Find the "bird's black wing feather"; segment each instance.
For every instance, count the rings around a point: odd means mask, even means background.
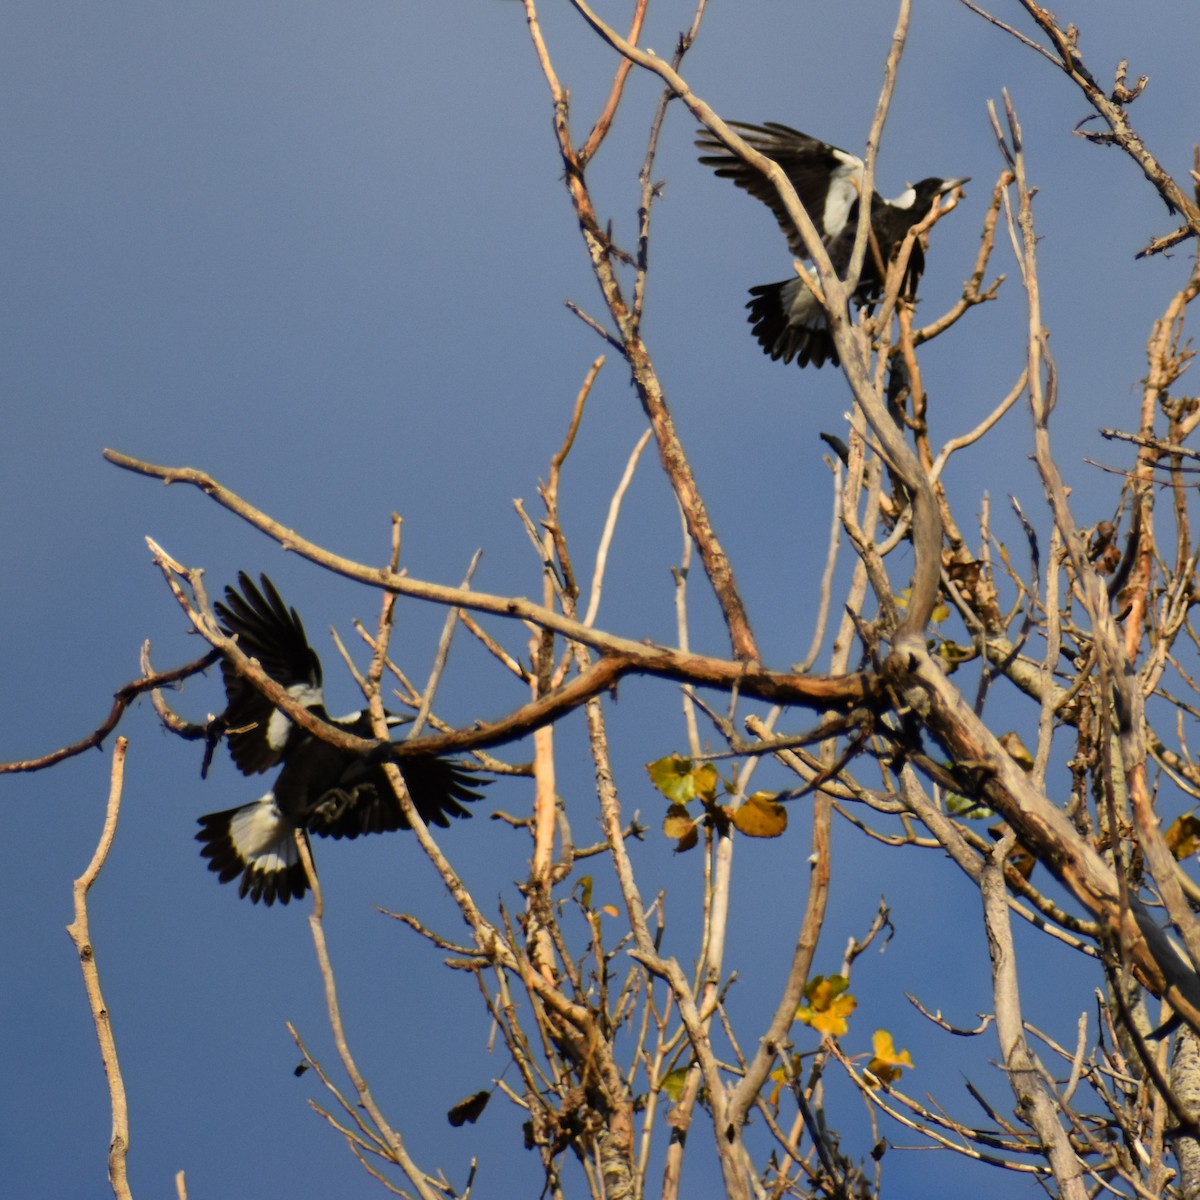
[[[214,606],[225,634],[236,637],[241,651],[258,660],[265,673],[282,686],[293,690],[305,704],[319,704],[322,675],[319,659],[309,645],[301,619],[294,608],[287,608],[268,576],[261,575],[262,590],[242,571],[237,579],[242,592],[227,586],[224,603],[217,602]],[[280,763],[286,741],[276,737],[276,745],[267,739],[271,716],[279,710],[233,667],[227,658],[221,666],[228,704],[223,716],[231,757],[243,774],[256,774],[270,769]]]
[[[319,813],[307,822],[307,828],[315,834],[337,838],[353,838],[363,835],[411,828],[381,766],[364,762],[361,778],[348,770],[338,788],[350,798],[343,806],[331,805],[337,814],[331,819],[321,819]],[[425,824],[446,828],[451,818],[462,819],[473,815],[467,805],[481,798],[480,788],[489,782],[452,761],[432,757],[407,760],[399,767],[414,805]]]
[[[844,230],[857,207],[864,165],[858,157],[782,124],[770,122],[759,126],[736,122],[728,122],[754,149],[777,162],[786,174],[823,241],[828,242]],[[796,257],[808,258],[804,243],[770,180],[726,149],[708,130],[702,130],[695,146],[707,152],[699,160],[769,206],[787,239],[790,250]]]

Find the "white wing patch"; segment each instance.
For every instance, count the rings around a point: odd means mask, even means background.
[[[275,751],[283,748],[293,727],[293,723],[282,711],[274,709],[267,725],[266,736],[267,744]],[[286,689],[287,694],[299,704],[307,709],[323,705],[323,693],[321,688],[302,683],[292,685]]]
[[[838,235],[846,223],[851,208],[860,195],[864,165],[857,157],[835,149],[834,154],[842,164],[831,174],[822,217],[822,224],[827,242]]]
[[[269,792],[258,801],[239,810],[230,818],[229,837],[234,850],[246,864],[254,869],[268,874],[287,870],[298,861],[298,853],[292,836],[294,827],[280,812],[273,793]]]

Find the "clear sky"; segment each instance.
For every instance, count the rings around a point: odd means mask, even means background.
[[[391,511],[404,514],[404,564],[415,577],[456,584],[480,546],[479,589],[537,595],[539,569],[511,503],[522,496],[531,510],[598,340],[562,304],[601,307],[560,179],[547,94],[518,4],[497,0],[80,4],[10,2],[0,19],[1,385],[6,436],[0,439],[0,675],[7,689],[0,760],[41,754],[96,727],[149,637],[160,669],[201,653],[148,557],[146,534],[206,574],[214,593],[241,570],[270,572],[324,656],[334,712],[357,706],[325,631],[376,615],[375,596],[291,556],[193,491],[164,488],[104,464],[101,448],[204,469],[305,536],[362,561],[386,561]],[[318,1084],[292,1077],[291,1019],[322,1058],[333,1058],[303,911],[255,909],[205,871],[192,838],[196,816],[261,794],[223,757],[203,783],[198,749],[165,734],[144,702],[121,725],[131,740],[122,827],[93,899],[93,932],[130,1094],[134,1192],[162,1197],[183,1168],[193,1198],[380,1195],[307,1105]],[[877,173],[884,196],[925,175],[974,177],[964,204],[937,228],[922,292],[926,312],[944,308],[969,272],[987,199],[1001,166],[985,110],[1008,87],[1024,125],[1042,239],[1043,299],[1063,385],[1055,429],[1081,523],[1111,515],[1115,488],[1083,458],[1117,459],[1097,428],[1132,424],[1148,327],[1187,269],[1186,254],[1135,264],[1134,253],[1173,222],[1128,161],[1071,134],[1086,108],[1054,69],[950,0],[919,2]],[[746,288],[788,275],[787,253],[769,212],[695,163],[691,117],[674,105],[663,134],[646,335],[769,664],[784,667],[806,651],[830,501],[818,430],[841,430],[846,398],[839,376],[770,364],[743,323]],[[0,1137],[6,1195],[74,1200],[103,1196],[109,1105],[76,961],[66,933],[72,890],[101,829],[110,758],[105,749],[32,777],[3,777],[0,1022],[5,1044]],[[410,838],[317,846],[351,1036],[381,1100],[422,1161],[461,1185],[476,1154],[481,1198],[537,1194],[537,1160],[519,1150],[520,1113],[498,1101],[475,1130],[452,1131],[441,1114],[500,1071],[472,980],[442,971],[437,955],[370,907],[377,903],[459,931],[451,904]],[[780,121],[861,152],[895,15],[891,3],[713,2],[684,75],[728,119]],[[898,929],[886,955],[859,962],[865,1028],[887,1023],[925,1069],[916,1082],[967,1108],[958,1069],[938,1074],[938,1044],[901,998],[907,989],[963,1026],[990,1003],[973,888],[839,829],[825,971],[887,895]],[[1123,56],[1152,82],[1130,113],[1156,155],[1186,179],[1200,111],[1200,13],[1192,3],[1063,2],[1056,11],[1082,25],[1082,52],[1103,80]],[[678,515],[650,455],[628,498],[598,623],[622,635],[674,640],[670,568],[679,561]],[[993,269],[1011,275],[1001,302],[923,357],[936,442],[968,429],[1007,391],[1020,368],[1023,311],[1011,255],[1002,243]],[[794,839],[739,846],[735,1009],[755,1029],[783,976],[784,954],[764,912],[794,923],[807,850],[800,819]],[[590,563],[607,499],[644,424],[626,373],[610,354],[564,477],[564,518],[580,561]],[[611,707],[623,804],[655,824],[662,811],[641,764],[686,745],[674,687],[631,680]],[[961,456],[948,475],[966,517],[990,490],[1002,539],[1017,538],[1003,498],[1015,492],[1043,530],[1026,419],[1016,413],[989,451]],[[636,177],[656,88],[635,74],[615,131],[591,171],[599,207],[627,243],[635,229]],[[484,815],[444,837],[482,904],[515,906],[528,845]],[[545,5],[546,33],[584,133],[615,64],[566,5]],[[525,698],[462,641],[439,696],[440,715],[457,725],[499,715]],[[656,834],[634,852],[648,890],[667,889],[685,963],[699,856],[675,857]],[[596,828],[580,720],[564,724],[561,786],[580,842]],[[1049,956],[1055,991],[1035,1014],[1065,1039],[1101,977]],[[982,1196],[1011,1193],[1013,1181],[917,1154],[888,1161],[895,1195],[915,1195],[932,1165]],[[393,652],[418,680],[428,672],[443,613],[403,602]],[[691,16],[687,3],[653,0],[644,43],[666,54]],[[703,586],[694,586],[694,646],[721,655],[728,649]],[[175,701],[194,720],[222,706],[217,676],[191,681]],[[527,783],[495,783],[483,808],[527,811]],[[966,1053],[981,1077],[994,1046]],[[517,653],[521,630],[490,626]],[[788,784],[764,765],[760,786]]]

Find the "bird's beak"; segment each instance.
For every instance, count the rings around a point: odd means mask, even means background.
[[[943,195],[947,194],[956,189],[961,187],[970,181],[970,177],[962,177],[945,181],[940,190],[939,194]]]

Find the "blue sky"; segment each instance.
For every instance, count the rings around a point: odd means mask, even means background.
[[[415,577],[456,583],[480,546],[479,589],[537,595],[539,570],[511,506],[521,496],[531,509],[598,341],[562,304],[601,307],[561,184],[548,100],[518,5],[500,0],[75,4],[11,3],[0,17],[2,340],[0,671],[8,689],[0,759],[41,754],[94,728],[149,637],[160,668],[201,652],[148,558],[146,534],[206,574],[214,593],[240,569],[270,572],[323,654],[334,711],[357,705],[324,632],[376,614],[375,596],[292,557],[191,490],[162,487],[105,465],[101,448],[204,469],[307,537],[365,562],[386,560],[391,511],[404,514],[404,563]],[[195,816],[260,794],[224,757],[202,783],[197,749],[163,733],[144,703],[121,726],[131,740],[122,828],[93,900],[93,931],[130,1093],[135,1192],[163,1195],[183,1168],[193,1197],[379,1194],[307,1107],[315,1082],[295,1079],[285,1019],[332,1057],[303,913],[251,908],[204,870],[192,838]],[[1172,221],[1128,161],[1071,135],[1086,109],[1058,72],[949,0],[918,6],[877,173],[885,196],[926,175],[973,176],[967,199],[937,230],[921,295],[928,313],[952,301],[969,269],[999,160],[984,107],[1007,86],[1023,121],[1041,236],[1045,314],[1062,379],[1055,431],[1081,524],[1110,515],[1116,490],[1084,457],[1122,461],[1096,428],[1133,424],[1148,326],[1187,271],[1187,254],[1135,264],[1134,253]],[[747,287],[787,276],[787,253],[769,212],[695,163],[692,119],[674,105],[663,134],[646,332],[692,461],[771,665],[787,665],[806,650],[830,501],[818,430],[840,428],[847,399],[838,376],[770,364],[743,323]],[[4,782],[0,1026],[8,1031],[0,1145],[12,1196],[103,1196],[108,1102],[67,924],[72,880],[88,861],[102,822],[108,751]],[[371,909],[376,903],[458,930],[452,906],[409,838],[317,847],[351,1035],[383,1104],[424,1162],[461,1183],[477,1154],[480,1196],[535,1194],[537,1163],[518,1149],[520,1114],[497,1103],[475,1131],[452,1131],[440,1114],[500,1071],[472,982],[441,970],[438,955]],[[894,16],[892,4],[713,4],[684,75],[728,119],[782,121],[856,151],[865,140]],[[964,1026],[989,1002],[973,889],[916,855],[887,854],[844,827],[837,832],[833,908],[821,968],[832,970],[885,893],[898,925],[888,953],[859,961],[865,1028],[887,1023],[928,1067],[915,1081],[966,1106],[956,1066],[942,1077],[930,1058],[945,1051],[902,1000],[907,989]],[[1186,178],[1200,107],[1194,60],[1200,16],[1191,4],[1103,2],[1059,6],[1083,27],[1082,52],[1102,79],[1124,55],[1152,82],[1131,116],[1161,161]],[[801,819],[788,840],[739,846],[735,1011],[756,1030],[779,983],[802,888],[807,833]],[[650,455],[629,495],[598,623],[622,635],[674,640],[670,568],[679,561],[678,517]],[[936,442],[973,426],[1020,370],[1023,311],[1011,255],[1002,243],[992,269],[1011,275],[1002,299],[923,357]],[[644,423],[625,372],[609,355],[564,476],[564,520],[579,562],[590,563],[607,499]],[[686,744],[674,688],[631,680],[610,709],[624,806],[654,821],[661,811],[641,764]],[[1002,498],[1014,492],[1044,532],[1026,420],[1017,412],[988,450],[961,455],[947,475],[965,520],[989,490],[1001,538],[1017,539]],[[635,74],[613,133],[591,171],[598,206],[626,242],[635,229],[636,176],[656,88]],[[528,846],[484,816],[444,838],[483,904],[515,903]],[[583,134],[615,64],[566,5],[546,6],[545,30]],[[462,640],[438,698],[441,716],[457,724],[500,715],[524,697]],[[1100,976],[1032,947],[1032,1013],[1066,1039]],[[652,837],[635,854],[648,891],[668,890],[682,962],[694,954],[688,910],[700,865]],[[596,827],[581,722],[563,724],[561,784],[579,840]],[[402,603],[394,654],[419,679],[428,671],[443,613]],[[690,18],[687,5],[655,0],[643,42],[665,54]],[[723,631],[700,583],[693,585],[693,645],[724,654]],[[176,703],[196,720],[221,706],[217,677],[190,681]],[[1013,1182],[937,1159],[939,1169],[983,1195],[1009,1194]],[[915,1187],[934,1159],[889,1159],[896,1195]],[[485,807],[527,810],[527,784],[494,784]],[[994,1047],[977,1044],[960,1065],[980,1081]],[[760,786],[786,787],[786,777],[764,765]],[[524,635],[495,628],[516,653]]]

